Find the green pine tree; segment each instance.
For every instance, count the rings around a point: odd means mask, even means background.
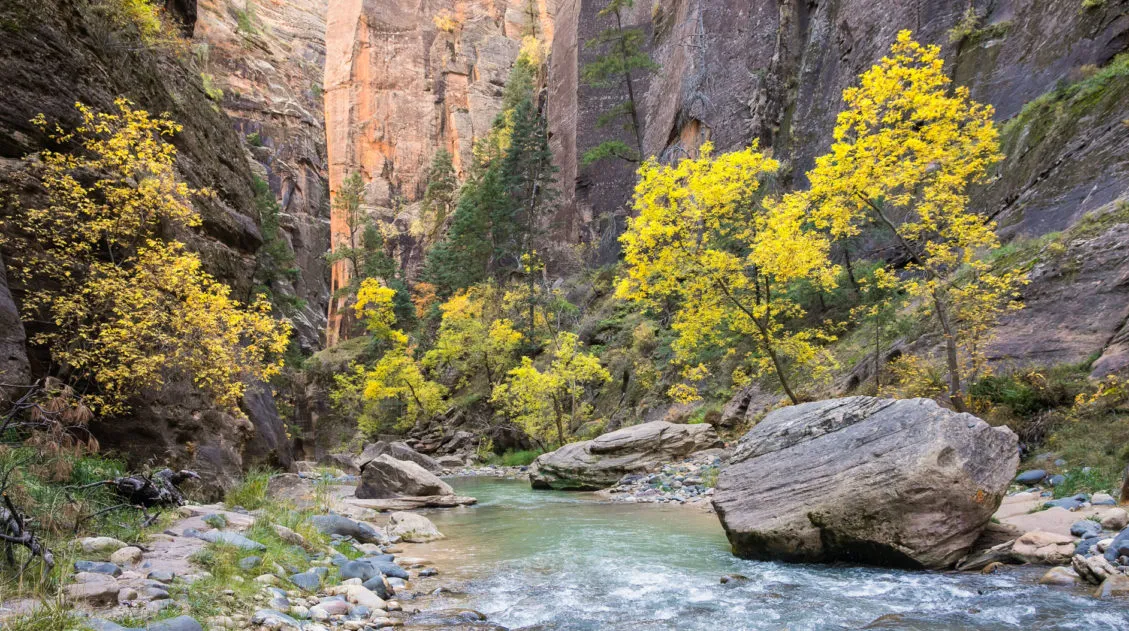
[[[621,140],[607,140],[586,152],[582,158],[583,164],[588,165],[603,159],[614,158],[632,162],[640,162],[643,152],[641,130],[636,102],[635,74],[641,72],[654,72],[659,68],[643,49],[645,34],[640,28],[625,28],[623,24],[624,12],[633,6],[633,0],[609,0],[608,4],[596,14],[599,18],[614,20],[614,26],[606,29],[584,44],[586,48],[594,48],[601,51],[596,59],[583,67],[581,74],[582,81],[589,86],[607,89],[621,87],[625,90],[626,99],[603,113],[597,119],[597,127],[603,127],[615,121],[623,121],[623,128],[634,141],[634,147]]]

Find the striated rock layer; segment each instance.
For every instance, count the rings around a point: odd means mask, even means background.
[[[247,158],[256,176],[267,182],[280,205],[280,225],[296,255],[295,266],[300,273],[291,278],[278,279],[272,291],[299,298],[302,302],[287,314],[295,326],[300,345],[307,353],[323,348],[329,293],[329,268],[323,254],[329,249],[329,216],[328,175],[322,86],[326,47],[325,40],[327,0],[199,0],[193,40],[201,72],[214,98],[230,117],[237,132],[243,137]]]
[[[964,557],[998,507],[1018,465],[1017,437],[1006,427],[993,428],[972,415],[952,412],[927,399],[895,400],[853,397],[796,405],[774,411],[741,439],[740,445],[720,475],[713,503],[735,553],[745,558],[802,562],[845,562],[912,568],[948,568]]]
[[[530,479],[534,489],[597,490],[612,486],[625,475],[651,472],[670,462],[681,459],[694,452],[723,446],[714,428],[706,424],[674,424],[663,421],[654,421],[624,428],[602,435],[592,440],[570,443],[553,452],[538,456],[530,470]]]

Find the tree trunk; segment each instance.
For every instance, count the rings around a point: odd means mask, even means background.
[[[935,289],[931,292],[933,298],[935,311],[944,333],[946,349],[946,361],[949,374],[949,396],[955,410],[959,412],[965,412],[966,408],[961,389],[961,380],[958,353],[955,337],[947,313],[947,308]]]

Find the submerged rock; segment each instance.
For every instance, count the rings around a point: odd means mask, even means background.
[[[383,454],[364,464],[361,475],[361,482],[355,493],[356,497],[362,499],[376,499],[406,496],[454,495],[453,489],[447,484],[415,462],[398,460],[387,454]]]
[[[948,568],[967,553],[1001,502],[1018,462],[1017,436],[1005,427],[993,428],[973,415],[956,413],[925,399],[899,400],[853,397],[797,405],[774,411],[744,437],[727,467],[722,470],[713,502],[736,554],[748,558],[809,562],[842,561],[886,566]]]
[[[680,459],[694,452],[722,446],[722,442],[713,428],[707,424],[680,425],[661,421],[655,421],[625,428],[602,435],[592,440],[570,443],[553,452],[539,456],[531,467],[529,476],[533,487],[539,489],[598,490],[613,486],[626,475],[648,473],[658,470],[666,463]]]

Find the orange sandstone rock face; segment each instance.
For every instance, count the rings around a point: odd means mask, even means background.
[[[456,170],[462,175],[471,163],[473,143],[487,134],[501,107],[503,85],[520,51],[523,35],[533,32],[546,43],[552,37],[551,0],[334,0],[329,6],[326,31],[325,106],[331,197],[347,176],[358,171],[366,184],[362,206],[380,221],[393,252],[409,276],[417,273],[423,254],[421,244],[409,233],[426,185],[426,172],[436,151],[443,147],[453,155]],[[328,345],[350,336],[344,297],[329,304]],[[348,246],[348,228],[335,210],[331,218],[332,247]],[[332,269],[332,291],[348,284],[352,271],[344,260]]]

